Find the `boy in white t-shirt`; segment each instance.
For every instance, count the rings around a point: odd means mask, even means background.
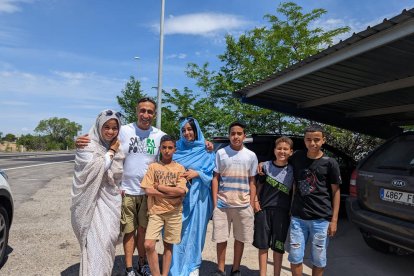
[[[256,195],[255,177],[257,168],[258,161],[255,153],[244,147],[243,142],[246,136],[245,131],[245,125],[239,122],[234,122],[229,127],[229,133],[230,145],[217,151],[216,156],[216,165],[212,182],[212,192],[214,209],[213,214],[213,235],[212,240],[217,243],[218,271],[214,274],[218,276],[226,275],[224,270],[226,249],[230,231],[230,225],[233,224],[233,235],[235,239],[234,246],[234,260],[232,269],[230,275],[242,275],[239,270],[244,248],[244,243],[252,243],[253,239],[254,213],[253,208]]]

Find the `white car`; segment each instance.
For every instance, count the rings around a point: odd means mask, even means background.
[[[5,256],[8,244],[9,233],[13,217],[13,210],[14,208],[13,203],[13,199],[10,187],[8,183],[8,177],[4,171],[0,170],[0,267],[2,266],[5,260]]]

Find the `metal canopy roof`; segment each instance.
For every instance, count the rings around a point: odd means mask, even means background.
[[[403,10],[401,14],[356,34],[345,40],[280,72],[274,74],[266,78],[235,92],[244,102],[292,115],[383,138],[387,138],[401,132],[400,126],[414,124],[414,9]]]

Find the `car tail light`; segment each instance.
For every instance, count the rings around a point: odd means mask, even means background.
[[[356,168],[352,173],[351,175],[350,182],[349,191],[349,195],[352,197],[357,197],[357,191],[356,180],[358,176],[358,172]]]

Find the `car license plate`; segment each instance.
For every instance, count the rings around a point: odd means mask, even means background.
[[[380,191],[380,197],[382,200],[400,203],[414,206],[414,194],[412,193],[403,192],[381,188]]]

